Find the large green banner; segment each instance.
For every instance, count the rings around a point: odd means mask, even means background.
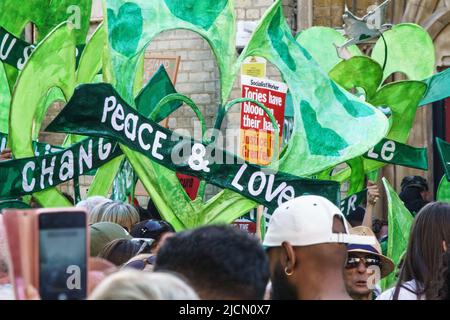
[[[176,134],[169,130],[146,118],[133,109],[121,98],[110,84],[88,84],[79,86],[66,106],[47,128],[46,131],[72,133],[109,138],[115,140],[132,149],[141,153],[150,159],[172,170],[197,177],[211,184],[237,192],[272,209],[284,202],[298,196],[305,194],[314,194],[323,196],[338,204],[339,200],[339,183],[331,181],[326,181],[307,179],[246,163],[243,159],[219,149]]]
[[[88,174],[91,170],[99,167],[116,157],[123,154],[117,144],[103,138],[89,138],[66,149],[55,153],[50,153],[37,157],[24,158],[0,162],[0,199],[6,199],[34,193],[62,183],[84,174]]]
[[[364,158],[378,161],[386,163],[395,164],[423,170],[428,170],[427,148],[415,148],[391,139],[386,139],[384,138],[373,148],[364,154]]]

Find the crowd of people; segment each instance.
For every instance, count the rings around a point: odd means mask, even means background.
[[[428,188],[419,177],[409,177],[404,180],[401,196],[414,216],[408,247],[399,266],[385,254],[389,222],[373,219],[373,211],[380,193],[376,184],[369,182],[365,208],[360,206],[346,218],[338,207],[325,198],[312,195],[301,196],[279,206],[272,215],[264,240],[228,225],[211,225],[178,232],[160,216],[155,207],[150,203],[147,209],[97,196],[86,199],[75,205],[88,211],[90,236],[89,283],[89,300],[154,300],[165,299],[188,300],[209,299],[232,300],[289,299],[312,300],[324,299],[387,300],[419,300],[450,299],[450,204],[427,201],[426,194]],[[10,268],[2,217],[0,213],[0,299],[15,299],[8,272]],[[379,281],[394,272],[398,274],[396,284],[382,293]],[[39,299],[39,293],[31,287],[28,299]]]

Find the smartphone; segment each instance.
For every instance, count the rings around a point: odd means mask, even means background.
[[[87,215],[86,211],[76,208],[69,208],[65,209],[40,209],[36,210],[37,216],[35,220],[37,225],[37,263],[34,271],[37,282],[40,295],[42,300],[81,300],[87,298],[88,288],[87,278],[88,270],[88,261],[89,251],[87,225]]]

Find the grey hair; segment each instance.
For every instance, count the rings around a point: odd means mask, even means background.
[[[177,276],[173,274],[160,272],[145,272],[127,269],[113,274],[101,282],[94,290],[88,300],[199,300],[198,296],[192,288]]]

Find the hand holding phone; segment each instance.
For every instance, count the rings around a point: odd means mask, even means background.
[[[13,272],[12,277],[18,299],[23,299],[25,290],[29,285],[38,289],[41,299],[63,300],[70,299],[86,299],[88,286],[87,281],[89,248],[87,226],[87,215],[85,211],[77,208],[64,208],[59,209],[15,210],[6,210],[5,217],[8,238],[11,255],[11,260]],[[22,220],[19,225],[18,220]]]

